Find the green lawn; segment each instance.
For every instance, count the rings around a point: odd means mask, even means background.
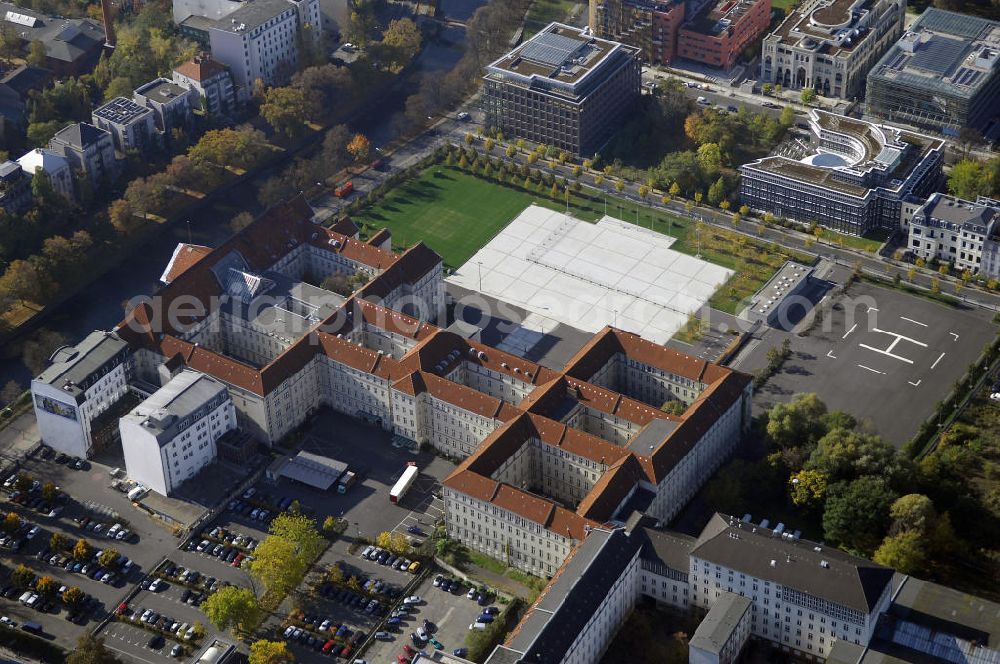
[[[534,200],[529,194],[501,187],[481,179],[442,166],[430,168],[421,175],[396,189],[374,206],[357,215],[354,219],[369,234],[385,227],[392,233],[394,246],[407,247],[421,240],[441,255],[448,267],[459,267],[502,228],[521,213]]]
[[[857,236],[844,234],[830,229],[823,229],[821,237],[824,241],[834,244],[838,246],[872,253],[876,253],[881,246],[888,238],[890,234],[889,231],[875,231],[863,236]]]
[[[532,35],[552,21],[564,22],[576,2],[572,0],[535,0],[527,13],[525,24],[525,38]]]

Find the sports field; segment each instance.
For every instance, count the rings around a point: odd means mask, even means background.
[[[394,247],[407,247],[421,240],[441,255],[446,265],[453,268],[463,264],[508,223],[536,199],[526,192],[518,191],[442,166],[430,168],[421,175],[392,191],[377,204],[354,217],[356,223],[370,234],[384,227],[390,229]],[[538,200],[539,205],[546,205],[545,201]]]

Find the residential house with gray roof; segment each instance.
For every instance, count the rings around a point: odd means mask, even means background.
[[[75,172],[86,177],[91,187],[97,191],[105,181],[112,181],[118,176],[118,168],[115,158],[115,146],[111,133],[88,123],[81,122],[69,125],[56,133],[49,143],[49,149],[67,159]]]

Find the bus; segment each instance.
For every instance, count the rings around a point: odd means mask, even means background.
[[[416,479],[419,472],[415,461],[409,461],[406,468],[401,476],[390,490],[389,497],[391,503],[397,503],[401,501]]]

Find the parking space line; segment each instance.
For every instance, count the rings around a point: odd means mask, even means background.
[[[148,664],[158,664],[154,660],[150,660],[140,656],[134,653],[124,651],[108,644],[107,646],[109,649],[122,654],[128,658],[135,659],[139,660]]]
[[[904,316],[900,316],[900,319],[926,328],[928,325],[919,321]]]
[[[868,371],[878,374],[882,375],[886,375],[886,373],[869,367],[861,364],[857,364],[857,366]]]
[[[842,337],[842,339],[846,339],[857,327],[859,323],[854,323],[854,324]]]
[[[934,369],[941,360],[947,354],[943,351],[940,355],[934,362],[931,366],[931,369]]]
[[[831,348],[829,351],[828,349],[827,357],[828,357],[832,359],[837,359],[837,358],[833,353]]]

